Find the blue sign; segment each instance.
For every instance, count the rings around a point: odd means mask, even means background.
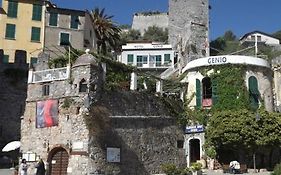
[[[204,131],[204,126],[202,125],[197,125],[193,126],[186,126],[185,131],[185,133],[189,134],[192,133],[199,133]]]

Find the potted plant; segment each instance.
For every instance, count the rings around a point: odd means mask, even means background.
[[[201,171],[202,167],[202,164],[199,162],[195,162],[191,164],[192,175],[202,175],[202,169]]]

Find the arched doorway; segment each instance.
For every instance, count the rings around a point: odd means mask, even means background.
[[[200,140],[198,139],[191,139],[189,142],[189,147],[190,151],[189,149],[190,155],[190,163],[197,162],[195,161],[200,160]]]
[[[54,148],[49,154],[48,161],[49,165],[49,169],[48,174],[51,175],[67,175],[67,169],[69,160],[69,156],[67,151],[64,148],[60,147],[58,148]]]

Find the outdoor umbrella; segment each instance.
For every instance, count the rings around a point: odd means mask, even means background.
[[[7,152],[18,149],[21,145],[20,141],[13,141],[9,143],[2,149],[2,152]]]

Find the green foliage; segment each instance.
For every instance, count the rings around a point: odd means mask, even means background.
[[[139,30],[130,29],[128,32],[122,32],[120,36],[120,43],[121,41],[120,45],[124,45],[128,42],[131,41],[135,41],[142,40],[141,34]]]
[[[225,41],[232,41],[236,40],[236,36],[234,34],[231,30],[229,30],[225,32],[223,37]]]
[[[69,108],[74,101],[72,98],[68,97],[67,96],[64,100],[62,107],[63,108]]]
[[[205,148],[205,151],[206,155],[212,159],[215,159],[217,155],[216,148],[213,146],[207,146],[209,147]]]
[[[83,51],[72,48],[70,49],[70,53],[67,47],[65,52],[64,55],[58,57],[53,59],[49,60],[48,64],[50,68],[55,68],[66,67],[68,63],[73,64],[76,60],[77,58],[83,54]]]
[[[151,26],[146,30],[145,31],[145,32],[143,36],[144,41],[145,40],[152,41],[157,41],[167,43],[168,41],[168,30],[166,29],[163,30],[162,28],[155,26]]]
[[[271,35],[279,39],[280,41],[281,39],[281,30],[280,30],[276,32]]]
[[[161,168],[163,172],[167,175],[190,175],[192,174],[190,169],[186,167],[187,168],[180,168],[173,164],[165,164],[161,165]]]
[[[226,65],[222,66],[218,66],[214,68],[214,73],[210,76],[212,81],[216,81],[217,83],[217,88],[218,98],[216,104],[212,106],[212,110],[231,110],[248,109],[249,107],[249,94],[244,81],[245,77],[245,67],[243,66],[231,65]]]
[[[271,175],[281,175],[281,163],[277,164],[274,168],[273,173],[272,171]]]
[[[159,11],[148,11],[146,12],[137,13],[135,14],[136,16],[141,15],[148,16],[160,14],[162,13]]]
[[[93,22],[95,32],[97,40],[98,53],[105,55],[113,49],[113,50],[117,50],[119,45],[120,38],[120,34],[121,30],[112,19],[113,16],[109,16],[104,13],[105,9],[100,10],[99,8],[95,8],[92,12]]]
[[[198,171],[202,169],[202,164],[199,162],[193,162],[192,164],[191,162],[191,167],[192,171]]]

